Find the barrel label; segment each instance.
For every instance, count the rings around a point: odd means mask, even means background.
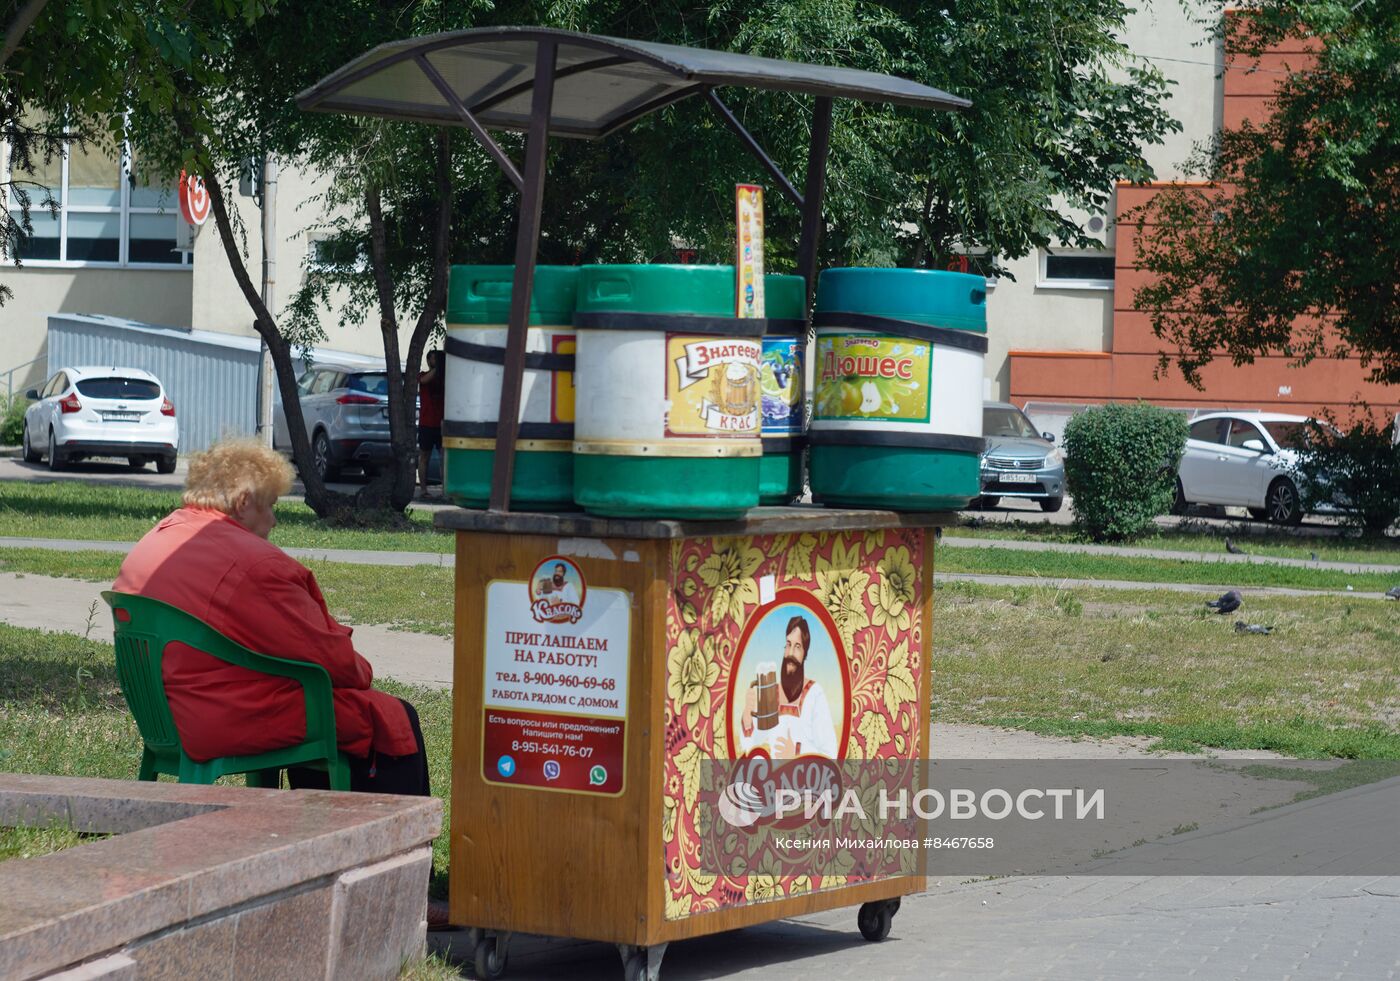
[[[814,415],[820,419],[928,423],[930,417],[931,345],[899,337],[868,334],[820,335],[817,340],[817,386]]]
[[[800,434],[804,431],[804,400],[805,344],[803,340],[793,337],[773,337],[764,339],[762,346],[762,362],[760,378],[762,422],[762,434],[767,437]]]
[[[551,422],[571,424],[575,422],[575,372],[557,371],[552,373],[551,403],[550,408]],[[576,339],[574,335],[556,334],[551,338],[552,352],[558,354],[576,354]]]
[[[762,347],[759,341],[667,334],[667,375],[666,396],[668,405],[665,433],[671,437],[704,437],[727,436],[752,439],[760,436],[759,381]]]

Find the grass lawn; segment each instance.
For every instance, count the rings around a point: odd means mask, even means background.
[[[1251,554],[1306,560],[1315,552],[1319,560],[1329,561],[1400,565],[1400,536],[1381,539],[1337,535],[1321,536],[1305,536],[1276,529],[1260,534],[1250,532],[1261,527],[1259,523],[1242,523],[1238,531],[1217,526],[1195,525],[1158,529],[1156,534],[1128,544],[1138,547],[1188,552],[1223,552],[1223,538],[1230,535]],[[964,526],[949,530],[949,534],[957,537],[1074,543],[1080,542],[1072,527],[1029,520],[1004,523],[990,523],[980,527]]]
[[[156,523],[180,505],[179,492],[83,483],[76,481],[0,481],[0,537],[33,537],[95,541],[137,541]],[[285,547],[328,548],[451,553],[453,536],[433,530],[429,513],[412,509],[408,514],[411,530],[383,531],[326,528],[309,508],[298,502],[279,502],[274,510],[279,521],[273,540]]]
[[[1273,750],[1294,757],[1400,759],[1400,618],[1387,603],[1341,597],[1267,597],[1249,600],[1237,616],[1214,616],[1189,594],[1148,591],[1059,590],[1051,584],[1037,587],[991,587],[954,581],[938,589],[933,630],[933,713],[940,721],[1004,725],[1047,734],[1078,736],[1142,735],[1157,738],[1166,750],[1208,747]],[[1238,618],[1274,627],[1272,636],[1236,635],[1232,624]]]
[[[1274,565],[1124,557],[1109,555],[985,548],[948,547],[937,550],[937,571],[1035,577],[1051,580],[1068,579],[1122,580],[1148,582],[1220,584],[1242,587],[1257,586],[1308,589],[1345,590],[1349,586],[1358,591],[1382,592],[1400,582],[1400,573],[1353,573],[1345,571]]]

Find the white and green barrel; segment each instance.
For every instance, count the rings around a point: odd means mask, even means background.
[[[447,313],[445,412],[443,426],[444,494],[460,506],[481,509],[489,504],[514,266],[456,265],[450,271]],[[573,509],[574,373],[574,315],[579,267],[541,265],[535,269],[528,324],[515,463],[511,491],[512,507],[525,510]]]
[[[765,280],[765,302],[768,326],[762,342],[763,351],[760,382],[762,419],[761,432],[763,454],[760,464],[759,503],[766,505],[782,505],[792,503],[803,495],[805,482],[807,329],[805,279],[794,275],[766,275]]]
[[[575,325],[577,333],[577,417],[574,447],[574,501],[587,511],[605,516],[721,519],[738,517],[757,504],[761,450],[760,369],[766,320],[735,318],[735,272],[732,266],[668,265],[596,265],[581,267]]]
[[[814,499],[827,504],[907,510],[953,510],[965,507],[978,496],[982,430],[983,360],[987,349],[985,280],[979,276],[952,272],[900,269],[842,268],[825,270],[819,278],[813,317],[817,337],[814,355],[815,403],[809,432],[811,483]]]

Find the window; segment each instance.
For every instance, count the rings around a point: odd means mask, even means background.
[[[1223,420],[1216,418],[1193,423],[1190,427],[1189,438],[1200,441],[1214,443],[1222,443],[1220,432],[1221,426]]]
[[[386,374],[371,373],[369,374],[353,374],[349,376],[348,385],[349,390],[363,392],[374,395],[387,395],[388,391],[387,378]]]
[[[1114,284],[1115,262],[1113,253],[1101,251],[1055,250],[1041,252],[1037,286],[1045,288],[1111,290]]]
[[[143,379],[115,377],[85,379],[78,382],[76,387],[79,394],[92,398],[136,401],[153,400],[160,397],[160,386],[155,382]]]
[[[1036,432],[1022,413],[1014,408],[984,408],[983,436],[994,437],[1038,438],[1040,434]]]
[[[1266,445],[1258,428],[1251,423],[1243,420],[1230,420],[1227,441],[1227,445],[1238,448],[1243,448],[1245,441],[1255,440]]]
[[[141,171],[126,148],[118,155],[91,142],[85,146],[73,142],[55,159],[36,164],[35,173],[11,175],[24,182],[23,188],[29,195],[33,237],[18,247],[18,258],[30,263],[190,268],[192,254],[175,251],[180,220],[175,185]],[[13,214],[19,214],[18,202],[11,196],[7,204]],[[48,210],[49,197],[58,206],[56,215]]]

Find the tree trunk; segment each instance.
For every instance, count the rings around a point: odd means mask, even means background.
[[[423,352],[432,329],[445,308],[451,240],[452,194],[450,132],[442,129],[435,136],[437,189],[439,196],[439,207],[433,237],[432,266],[427,295],[409,340],[406,357],[401,355],[393,284],[388,268],[381,188],[374,184],[367,187],[365,202],[370,228],[369,261],[379,303],[381,335],[385,354],[391,445],[394,462],[356,495],[356,502],[369,509],[404,510],[412,500],[416,479],[418,448],[416,443],[418,378]]]
[[[254,327],[267,344],[274,366],[292,447],[294,461],[300,473],[305,490],[305,501],[320,518],[334,517],[343,512],[349,501],[345,495],[329,491],[315,470],[310,443],[306,431],[289,343],[281,335],[271,314],[251,280],[235,239],[221,185],[211,165],[204,178],[220,239],[237,283],[254,315]]]

